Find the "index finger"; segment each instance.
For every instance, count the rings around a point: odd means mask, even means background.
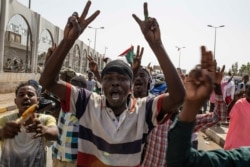
[[[205,46],[201,46],[201,66],[202,68],[206,68],[206,61],[207,63],[206,56],[206,50]]]
[[[144,51],[144,47],[142,47],[139,54],[139,55],[141,59]]]
[[[100,11],[98,10],[93,13],[90,17],[85,20],[86,22],[84,22],[84,20],[86,17],[88,13],[89,9],[91,5],[91,1],[89,0],[88,0],[82,13],[80,17],[79,16],[79,21],[81,25],[85,25],[86,23],[87,21],[87,24],[88,24],[94,20],[100,13]]]
[[[141,26],[141,22],[143,22],[134,14],[132,15],[136,22]]]
[[[144,14],[145,20],[148,20],[149,15],[148,14],[148,9],[146,1],[144,4]]]
[[[222,73],[224,73],[225,67],[225,65],[223,65],[220,71]]]
[[[91,61],[94,59],[89,55],[88,54],[87,58],[90,62]]]

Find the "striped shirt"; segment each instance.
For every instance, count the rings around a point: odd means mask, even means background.
[[[166,153],[168,141],[168,132],[173,122],[170,118],[169,120],[168,120],[164,123],[159,125],[153,129],[150,133],[148,137],[148,142],[147,149],[145,155],[144,160],[141,166],[144,167],[166,167]],[[206,114],[198,114],[196,117],[196,123],[194,131],[196,132],[199,130],[207,128],[212,126],[219,122],[221,120],[225,119],[227,114],[226,105],[224,101],[223,100],[223,96],[221,95],[215,95],[215,100],[216,100],[214,112],[213,112]]]
[[[62,109],[66,112],[68,111],[75,112],[79,122],[78,150],[77,161],[77,166],[96,166],[100,167],[105,166],[139,166],[140,164],[141,155],[149,130],[153,128],[153,126],[157,124],[156,118],[159,110],[161,96],[155,98],[149,97],[139,99],[129,98],[128,108],[120,115],[118,120],[111,108],[106,105],[106,100],[105,96],[90,92],[85,89],[79,89],[67,83],[66,96],[66,100],[62,104]]]
[[[79,132],[78,120],[75,115],[75,114],[71,112],[67,112],[67,113],[61,111],[58,120],[58,124],[59,136],[56,142],[55,141],[52,147],[52,154],[53,158],[58,159],[62,161],[71,162],[73,163],[76,162],[77,158],[78,142],[78,130]]]

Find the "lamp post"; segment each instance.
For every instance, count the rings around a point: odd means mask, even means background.
[[[216,44],[216,32],[217,28],[221,28],[226,26],[222,25],[216,27],[211,25],[206,25],[209,27],[214,28],[215,32],[214,43],[214,60],[215,58]]]
[[[95,27],[89,26],[87,27],[95,30],[94,44],[94,53],[96,50],[96,44],[97,30],[100,29],[104,29],[104,27]]]
[[[179,53],[179,62],[178,66],[180,69],[180,62],[181,50],[185,48],[186,47],[180,47],[176,46],[177,50]]]
[[[88,56],[89,56],[90,44],[92,42],[88,37],[88,43],[89,41],[88,46]]]

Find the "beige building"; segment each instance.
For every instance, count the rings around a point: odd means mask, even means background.
[[[11,92],[15,89],[16,85],[22,81],[26,81],[30,79],[34,79],[38,80],[40,76],[40,73],[43,69],[46,53],[49,47],[54,43],[58,44],[63,37],[63,30],[50,22],[34,11],[31,10],[16,0],[1,0],[0,5],[0,93]],[[73,68],[78,73],[85,73],[88,69],[88,61],[86,57],[89,53],[96,61],[100,68],[104,66],[102,59],[103,55],[91,48],[86,44],[83,41],[77,40],[66,58],[63,66]]]

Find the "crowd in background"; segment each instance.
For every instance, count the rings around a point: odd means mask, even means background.
[[[234,76],[224,74],[225,66],[218,68],[211,52],[207,51],[205,47],[201,45],[201,63],[185,75],[180,68],[174,67],[162,43],[159,25],[155,18],[149,17],[147,3],[144,3],[144,16],[142,20],[133,13],[133,17],[138,24],[144,37],[157,58],[162,69],[162,74],[153,75],[152,66],[142,67],[141,62],[144,48],[139,46],[130,63],[118,59],[106,63],[104,69],[100,71],[92,57],[88,56],[89,64],[89,71],[85,74],[78,74],[70,68],[61,69],[64,60],[75,41],[88,25],[100,14],[99,9],[87,18],[86,16],[92,2],[88,1],[81,15],[75,12],[69,17],[64,30],[64,39],[57,45],[53,45],[47,52],[44,70],[39,81],[30,80],[17,86],[15,102],[19,112],[10,120],[1,121],[0,136],[2,143],[2,152],[0,166],[42,167],[46,165],[46,158],[53,158],[53,167],[90,166],[141,166],[146,167],[200,166],[227,166],[230,162],[232,167],[240,163],[250,164],[250,148],[231,150],[243,146],[250,146],[250,138],[248,134],[250,123],[250,117],[248,113],[250,105],[250,90],[249,75],[244,75],[241,82],[235,84]],[[198,140],[197,135],[198,131],[218,124],[229,120],[229,130],[226,140],[224,149],[229,151],[223,151],[209,153],[197,151]],[[23,114],[34,104],[38,104],[36,113],[28,115]],[[23,124],[15,120],[20,117],[27,117]],[[52,155],[47,155],[46,150],[50,145],[52,149]]]

